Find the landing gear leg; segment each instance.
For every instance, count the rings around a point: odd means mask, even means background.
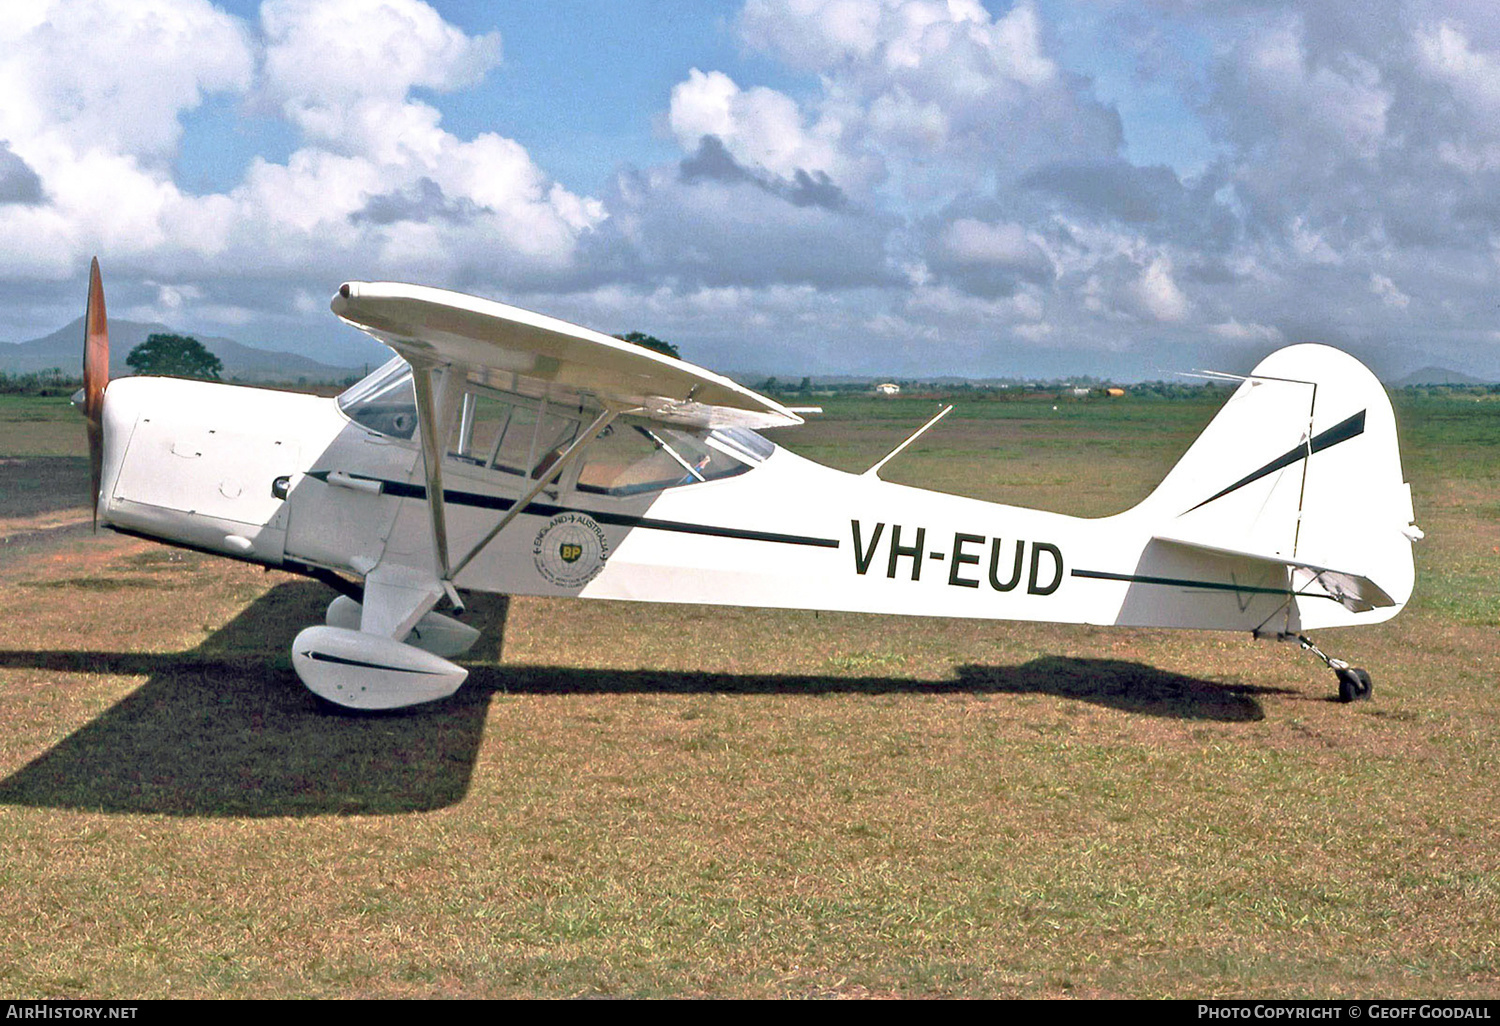
[[[1368,700],[1371,696],[1373,685],[1370,675],[1364,669],[1352,666],[1345,661],[1328,656],[1308,637],[1298,634],[1295,639],[1303,650],[1310,651],[1334,671],[1338,682],[1338,695],[1341,702],[1347,703],[1359,700]]]
[[[1374,685],[1369,673],[1361,668],[1351,666],[1348,662],[1328,656],[1310,638],[1302,634],[1276,633],[1275,640],[1296,642],[1301,649],[1311,652],[1336,674],[1339,701],[1346,703],[1370,699]],[[1267,633],[1255,632],[1257,638],[1268,637]]]

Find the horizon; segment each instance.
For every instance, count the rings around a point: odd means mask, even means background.
[[[1190,384],[1186,379],[1197,376],[1191,371],[1185,370],[1159,378],[1135,378],[1115,377],[1078,370],[1021,375],[970,376],[951,374],[919,375],[882,373],[855,373],[833,372],[813,374],[794,369],[776,371],[731,368],[717,372],[754,388],[756,382],[777,381],[779,391],[795,392],[801,389],[784,387],[793,381],[811,380],[811,387],[853,384],[874,384],[883,380],[906,384],[942,386],[954,383],[984,387],[1003,387],[1008,383],[1042,387],[1087,382],[1103,385]],[[1434,364],[1418,368],[1394,380],[1381,375],[1380,380],[1389,387],[1408,387],[1424,385],[1486,385],[1500,383],[1500,377],[1476,378],[1450,368]],[[167,323],[120,320],[133,328],[161,328],[170,333],[184,335],[202,343],[225,342],[273,355],[298,356],[305,355],[258,345],[228,336],[192,332]],[[395,355],[394,351],[371,339],[372,358],[352,364],[324,364],[331,370],[367,375]],[[17,341],[0,341],[0,345],[26,345],[43,341],[74,328],[81,328],[84,319],[81,315],[50,332],[32,339]],[[1471,380],[1461,382],[1441,381],[1435,379],[1414,379],[1414,375],[1426,372]],[[1211,380],[1198,382],[1206,388],[1220,383]],[[696,362],[686,356],[680,357],[690,363]],[[9,373],[0,366],[0,375]],[[46,373],[41,370],[20,373]]]

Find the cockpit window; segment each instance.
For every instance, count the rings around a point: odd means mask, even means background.
[[[402,439],[411,439],[416,431],[418,420],[411,367],[398,356],[345,391],[337,399],[340,408],[352,421],[378,433]]]
[[[760,461],[739,445],[727,444],[720,432],[691,432],[654,425],[616,423],[591,444],[577,480],[577,491],[624,496],[729,477],[747,472]],[[771,445],[754,435],[764,445]]]
[[[513,394],[472,388],[464,397],[456,429],[450,441],[448,452],[449,458],[477,467],[536,478],[542,476],[562,455],[579,431],[579,412],[574,408]]]
[[[710,433],[709,437],[712,442],[748,458],[754,463],[762,462],[774,452],[776,445],[750,429],[730,427],[717,429]]]

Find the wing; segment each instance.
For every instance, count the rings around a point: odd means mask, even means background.
[[[502,379],[511,390],[563,398],[566,393],[594,397],[601,405],[674,424],[704,428],[729,427],[764,428],[798,425],[804,422],[795,412],[772,400],[708,370],[563,321],[485,299],[429,287],[398,283],[346,282],[330,303],[334,313],[397,351],[415,365],[459,365],[479,379]]]
[[[630,414],[693,428],[792,426],[804,422],[797,414],[770,399],[700,367],[556,319],[484,299],[435,288],[398,283],[345,282],[330,302],[334,314],[399,352],[412,367],[433,544],[434,568],[431,583],[461,608],[453,581],[466,565],[598,436],[617,415]],[[452,386],[463,378],[528,395],[595,407],[599,415],[469,554],[455,559],[449,548],[442,470],[442,445],[457,415],[461,389]],[[412,605],[417,616],[430,607],[432,588],[420,593],[427,606]],[[439,391],[433,372],[448,367]]]

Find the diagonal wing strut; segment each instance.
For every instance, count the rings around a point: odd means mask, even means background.
[[[440,585],[455,608],[461,610],[463,605],[452,582],[543,490],[554,482],[620,414],[628,409],[609,402],[587,429],[580,434],[487,534],[455,565],[451,560],[442,472],[443,445],[446,433],[439,424],[439,405],[433,387],[432,372],[438,365],[432,362],[407,356],[412,367],[430,522]],[[450,380],[445,384],[444,408],[454,406],[445,399],[453,386],[451,377],[457,370],[449,365]]]
[[[528,492],[519,499],[501,519],[452,570],[448,577],[449,581],[463,571],[475,557],[495,539],[531,502],[545,488],[561,475],[622,411],[606,407],[584,432],[580,434],[538,480]]]

